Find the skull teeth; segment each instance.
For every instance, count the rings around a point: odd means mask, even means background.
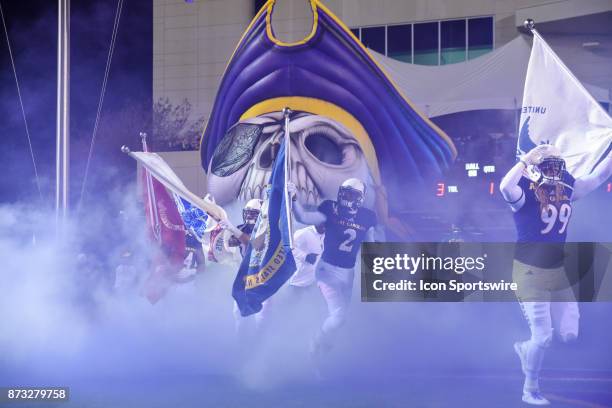
[[[270,176],[271,171],[265,171],[258,169],[251,165],[243,182],[241,188],[239,195],[239,200],[246,201],[255,198],[264,199],[264,188]],[[298,190],[298,199],[304,204],[310,206],[317,206],[320,202],[320,195],[311,177],[307,174],[306,169],[299,163],[294,167],[293,179]]]
[[[317,189],[312,179],[307,173],[306,168],[299,162],[295,164],[294,174],[293,178],[296,184],[298,191],[298,198],[301,203],[314,206],[319,204],[319,194]]]
[[[255,168],[254,164],[251,164],[247,172],[247,174],[242,184],[241,189],[239,194],[239,198],[244,201],[247,201],[254,198],[263,199],[264,192],[264,188],[270,175],[270,171],[266,170],[260,170]]]
[[[242,189],[240,195],[240,199],[244,201],[247,201],[254,198],[263,199],[263,186],[259,185],[257,185],[252,188],[251,187],[247,187]]]
[[[319,204],[319,196],[317,192],[312,190],[308,190],[302,187],[298,187],[298,198],[300,201],[302,203],[309,206],[315,206]]]

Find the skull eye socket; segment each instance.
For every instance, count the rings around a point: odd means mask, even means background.
[[[228,176],[234,173],[244,166],[251,159],[262,132],[262,127],[254,124],[238,123],[229,130],[216,148],[211,161],[211,170],[214,175],[222,177]]]
[[[272,142],[267,145],[260,154],[257,163],[260,169],[271,169],[274,162],[275,157],[278,152],[279,144]]]
[[[305,136],[304,144],[308,151],[320,161],[327,164],[338,165],[342,164],[343,160],[343,155],[342,150],[338,143],[335,140],[338,136],[333,129],[325,126],[315,126],[306,130],[307,134]]]

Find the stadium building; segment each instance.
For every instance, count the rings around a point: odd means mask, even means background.
[[[546,0],[325,0],[324,4],[344,22],[416,105],[452,138],[460,153],[450,178],[432,186],[432,198],[441,193],[455,201],[451,208],[464,208],[458,195],[476,190],[482,197],[495,195],[500,175],[513,160],[524,81],[532,38],[522,24],[528,17],[535,21],[537,29],[590,93],[609,110],[612,93],[612,72],[609,68],[612,55],[612,2],[605,0],[567,0],[551,2]],[[211,112],[221,77],[236,45],[255,14],[267,2],[260,0],[154,0],[153,100],[189,113],[184,131],[178,135],[154,136],[155,146],[183,180],[197,194],[205,194],[205,178],[197,151],[199,144],[199,132]],[[276,0],[272,22],[275,36],[282,41],[291,42],[303,39],[312,30],[313,16],[308,0]],[[447,226],[469,220],[474,225],[472,214],[459,210],[448,219],[439,221]],[[488,210],[506,213],[496,200],[491,200]],[[513,228],[502,222],[502,228]]]

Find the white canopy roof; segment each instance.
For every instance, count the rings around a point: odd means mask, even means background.
[[[520,35],[518,37],[501,47],[478,58],[460,63],[438,66],[429,66],[410,64],[386,57],[372,50],[369,50],[378,63],[384,68],[404,94],[421,109],[423,113],[430,117],[434,117],[464,111],[494,109],[517,109],[521,106],[524,84],[531,48],[530,39]],[[598,101],[609,102],[608,90],[582,83]]]

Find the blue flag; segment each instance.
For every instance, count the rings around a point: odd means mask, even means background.
[[[251,242],[247,248],[233,285],[232,295],[236,301],[242,316],[248,316],[261,310],[263,302],[271,296],[292,276],[296,269],[295,261],[291,252],[289,244],[289,228],[284,190],[286,181],[284,167],[285,163],[284,145],[283,141],[276,159],[272,173],[270,190],[265,200],[251,237]]]
[[[179,213],[184,223],[186,229],[194,235],[199,241],[203,241],[208,224],[209,215],[205,212],[177,194],[173,192],[173,196]]]

